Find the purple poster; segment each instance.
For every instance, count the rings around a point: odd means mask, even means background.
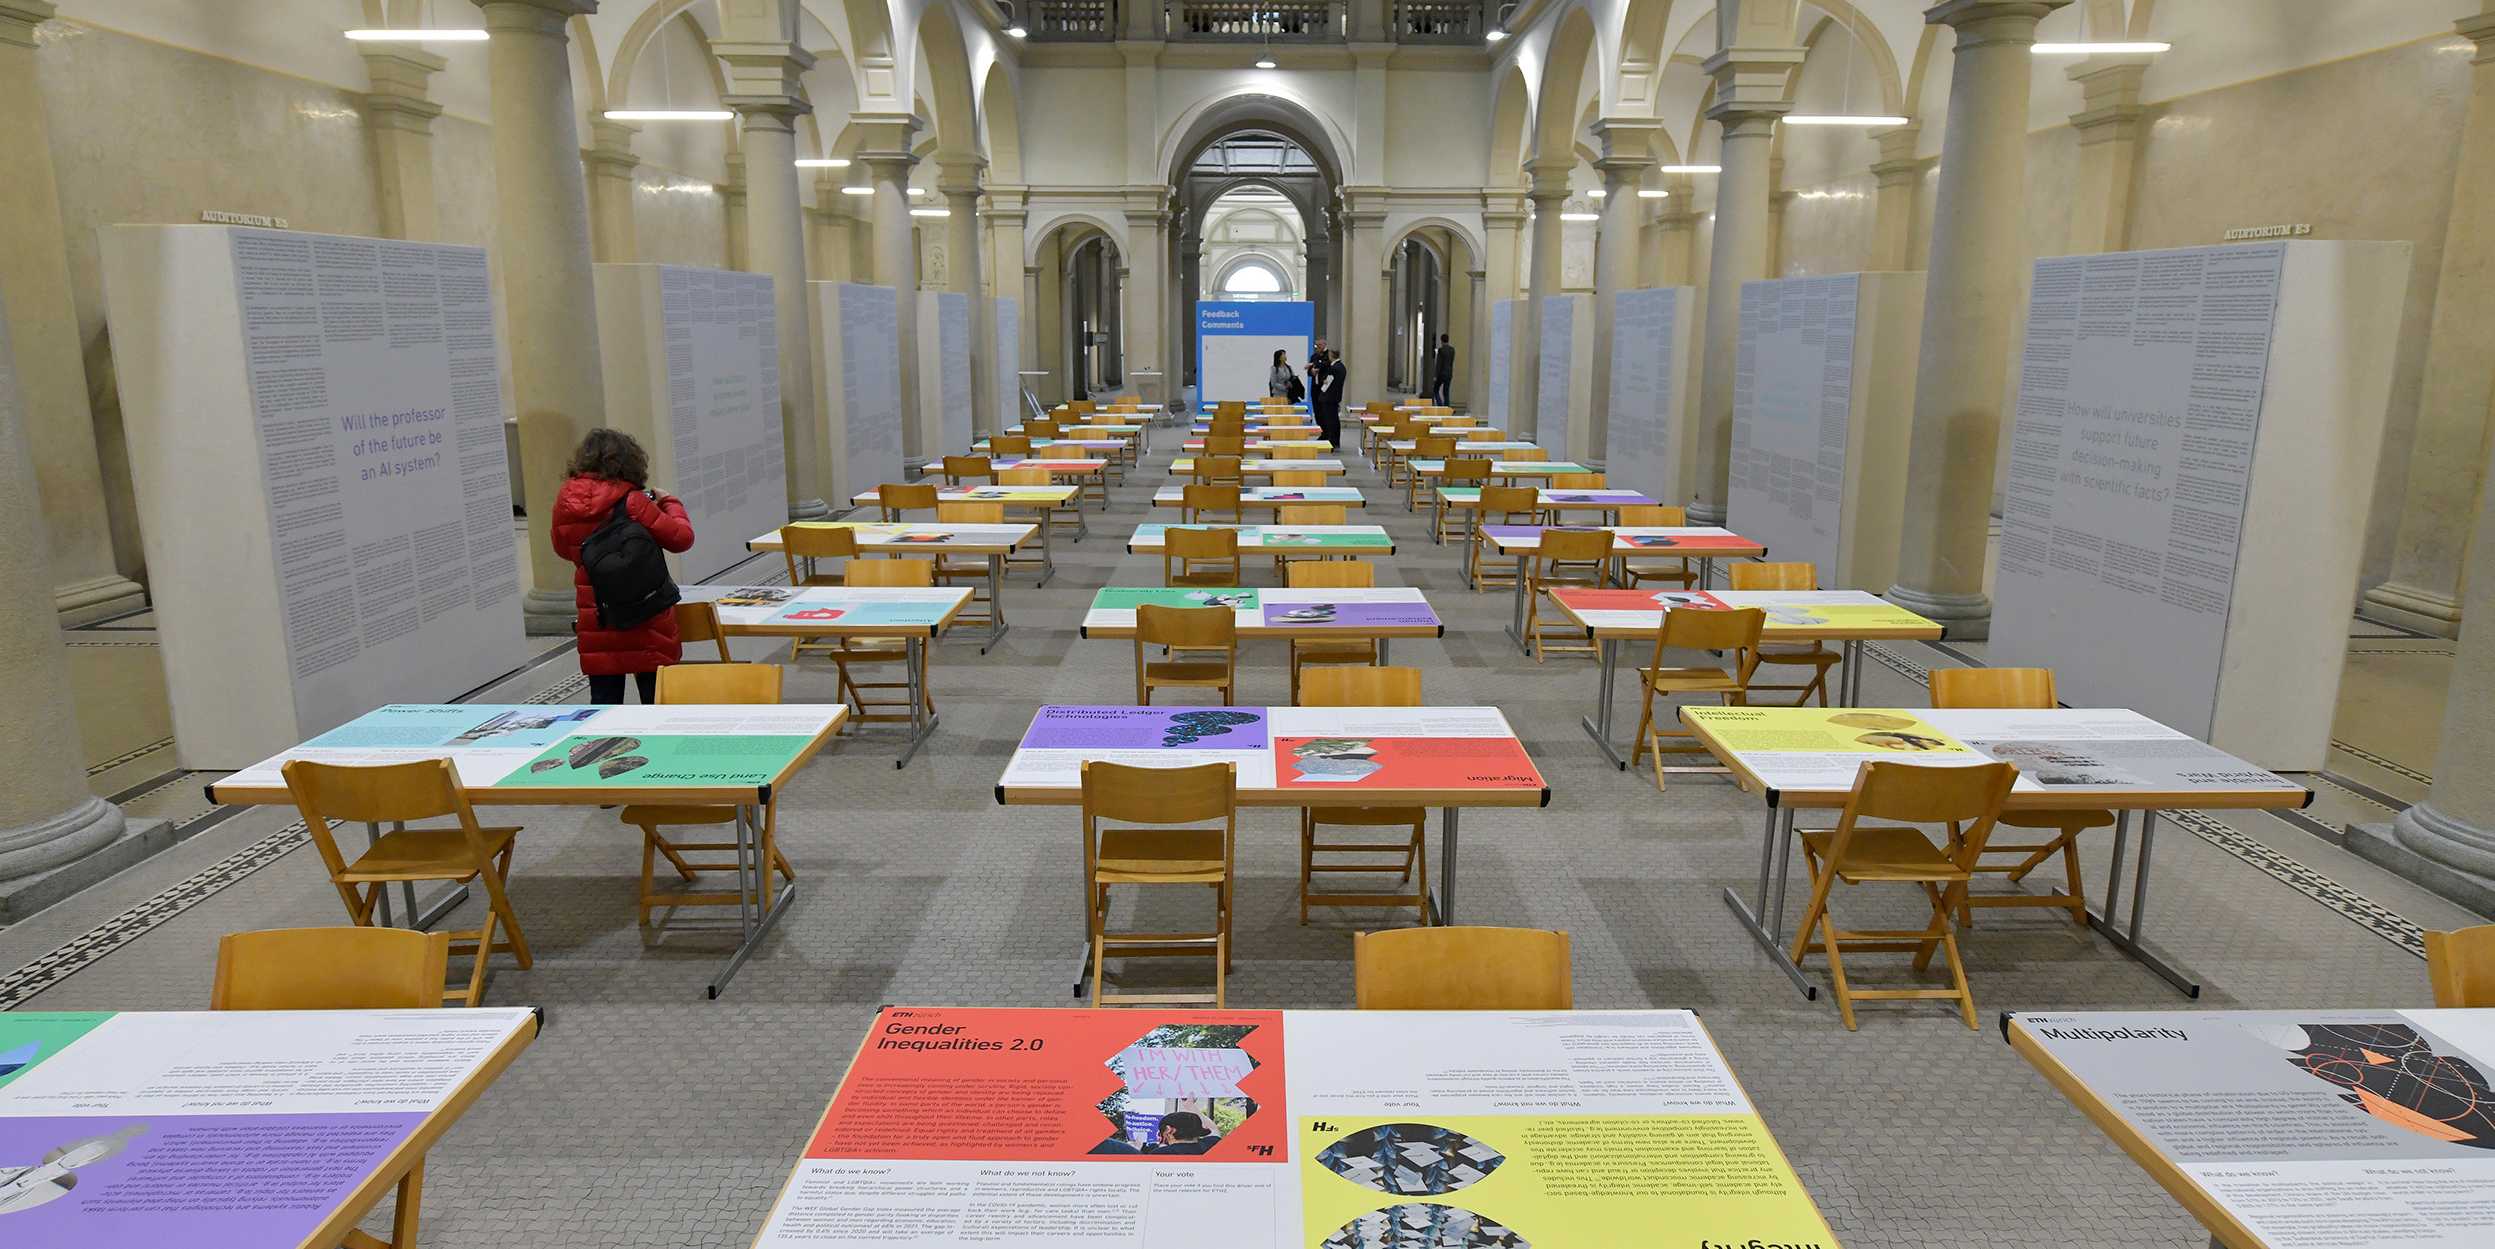
[[[1170,708],[1094,706],[1044,706],[1038,712],[1020,745],[1026,749],[1076,749],[1129,750],[1165,748],[1240,750],[1263,750],[1269,739],[1263,711],[1239,708]]]
[[[1639,506],[1654,504],[1655,500],[1638,492],[1626,490],[1551,490],[1544,493],[1543,498],[1547,504],[1610,505]]]
[[[1436,627],[1440,622],[1425,602],[1317,602],[1279,603],[1268,600],[1262,607],[1266,627],[1309,626],[1370,627]]]
[[[425,1119],[422,1114],[190,1115],[0,1118],[0,1244],[33,1246],[178,1245],[191,1249],[256,1249],[298,1244]]]

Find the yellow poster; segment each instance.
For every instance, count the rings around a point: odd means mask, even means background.
[[[1304,1245],[1317,1249],[1379,1249],[1409,1245],[1472,1249],[1646,1249],[1653,1246],[1748,1246],[1756,1244],[1833,1249],[1837,1242],[1758,1116],[1753,1114],[1683,1115],[1430,1117],[1423,1121],[1384,1119],[1301,1119],[1298,1123]]]
[[[1935,628],[1933,622],[1892,604],[1803,604],[1762,605],[1767,614],[1765,629],[1771,633],[1779,629],[1862,630],[1879,629],[1918,630]]]
[[[1682,709],[1683,718],[1694,727],[1702,727],[1724,748],[1740,755],[1755,752],[1847,753],[1878,757],[1969,756],[1975,752],[1928,723],[1913,710],[1767,707],[1690,707]]]

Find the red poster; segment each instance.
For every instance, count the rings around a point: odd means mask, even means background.
[[[996,1161],[1149,1160],[1185,1157],[1192,1162],[1280,1162],[1288,1160],[1289,1122],[1284,1100],[1282,1013],[1271,1011],[986,1010],[973,1008],[889,1008],[881,1012],[807,1150],[807,1158]]]
[[[1654,611],[1666,608],[1694,608],[1723,611],[1728,605],[1709,592],[1698,591],[1649,591],[1630,589],[1558,589],[1551,592],[1555,600],[1581,611]]]
[[[1502,737],[1363,737],[1276,737],[1275,742],[1277,781],[1282,788],[1349,788],[1395,790],[1448,789],[1540,789],[1544,782],[1519,740]]]

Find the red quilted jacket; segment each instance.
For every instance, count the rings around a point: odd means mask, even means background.
[[[672,612],[662,612],[634,628],[615,630],[598,628],[594,593],[585,569],[579,567],[580,550],[587,539],[610,518],[617,499],[626,497],[628,515],[646,528],[666,551],[682,553],[694,543],[694,531],[681,501],[670,495],[653,502],[644,491],[625,482],[585,475],[569,478],[557,494],[552,521],[552,545],[558,554],[575,564],[578,648],[581,670],[588,675],[611,675],[654,671],[681,659],[681,646]]]

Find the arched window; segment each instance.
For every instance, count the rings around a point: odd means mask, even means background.
[[[1269,266],[1258,262],[1250,262],[1236,266],[1224,279],[1223,289],[1225,294],[1252,297],[1281,294],[1284,289],[1280,274]]]

